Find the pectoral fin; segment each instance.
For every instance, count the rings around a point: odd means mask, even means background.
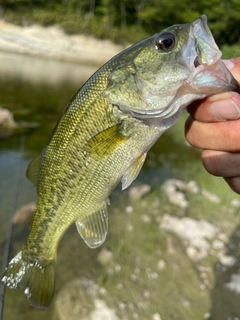
[[[145,152],[130,166],[123,176],[121,181],[122,183],[122,190],[126,189],[132,182],[134,180],[135,180],[139,173],[142,167],[146,157],[147,153],[148,152]]]
[[[105,201],[101,208],[97,211],[76,222],[77,231],[81,236],[87,245],[92,248],[95,248],[101,245],[105,240],[107,234],[108,228],[108,221],[107,204]]]
[[[99,133],[91,139],[88,143],[86,147],[86,151],[93,155],[98,155],[96,156],[102,157],[108,155],[112,152],[121,144],[128,139],[131,133],[131,124],[129,125],[127,120],[123,120],[118,124],[107,129]]]

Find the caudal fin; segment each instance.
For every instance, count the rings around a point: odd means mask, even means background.
[[[43,265],[40,261],[36,260],[30,263],[24,260],[22,256],[22,251],[20,251],[10,262],[2,278],[2,282],[10,288],[24,291],[28,299],[30,304],[34,307],[40,309],[44,309],[48,307],[51,303],[53,297],[55,286],[55,276],[56,264],[55,260],[51,260]]]

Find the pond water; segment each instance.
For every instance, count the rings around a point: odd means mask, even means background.
[[[6,240],[11,235],[11,249],[9,253],[11,258],[19,250],[29,231],[29,226],[14,226],[11,234],[11,219],[16,209],[25,204],[37,200],[35,189],[25,176],[26,169],[32,158],[42,150],[47,143],[51,133],[65,105],[76,91],[97,68],[35,58],[0,53],[0,106],[13,112],[15,120],[23,127],[9,137],[0,140],[0,264],[4,265],[4,260],[7,260],[8,243]],[[114,296],[116,290],[119,290],[121,281],[124,283],[123,279],[134,279],[128,268],[136,271],[136,275],[141,267],[127,266],[128,255],[132,256],[131,247],[134,244],[136,252],[143,246],[143,251],[152,246],[156,241],[154,233],[159,228],[153,225],[146,234],[149,234],[149,243],[138,247],[134,238],[132,243],[130,235],[129,248],[120,239],[129,225],[126,224],[126,218],[118,212],[125,212],[125,207],[129,206],[127,191],[120,193],[119,187],[113,193],[111,198],[110,221],[113,224],[110,227],[107,245],[113,253],[116,250],[115,259],[122,257],[125,249],[126,256],[123,260],[127,273],[114,280],[119,284],[119,288],[112,290],[108,271],[100,264],[97,258],[102,249],[91,250],[79,239],[74,227],[72,227],[66,232],[59,246],[56,296],[69,283],[73,280],[75,284],[78,278],[94,279],[98,285],[107,288]],[[187,181],[194,178],[202,186],[214,190],[227,204],[233,196],[224,183],[208,176],[201,167],[199,152],[185,145],[183,136],[184,117],[180,119],[178,127],[172,129],[158,141],[150,151],[145,165],[136,183],[149,183],[153,190],[157,189],[165,179],[171,177],[185,179]],[[23,293],[7,289],[5,290],[3,320],[35,320],[48,318],[53,320],[75,319],[74,317],[64,317],[64,310],[59,311],[59,302],[55,304],[45,311],[34,310],[28,304]],[[218,291],[219,282],[210,293],[200,293],[201,298],[196,296],[191,308],[200,309],[201,319],[205,319],[203,310],[207,313],[212,307],[214,320],[237,320],[240,315],[240,308],[236,307],[236,300],[228,301],[224,317],[221,317],[213,306],[229,294],[223,290],[223,296]],[[151,308],[151,302],[148,302],[151,316],[139,316],[141,307],[135,306],[135,301],[127,307],[129,315],[121,316],[120,319],[200,319],[200,318],[187,318],[192,313],[188,310],[188,302],[185,303],[186,311],[178,310],[176,306],[171,310],[170,307],[158,306],[158,302]],[[232,224],[222,226],[231,234],[235,227],[236,222],[236,211],[232,217]],[[157,293],[150,292],[147,282],[142,284],[145,287],[144,300]],[[133,290],[130,296],[134,301],[138,288],[131,284],[129,291]],[[167,301],[171,300],[171,289],[166,293]],[[233,236],[231,242],[236,244],[239,238]],[[194,305],[194,301],[200,299],[200,306]],[[211,207],[212,212],[218,211],[218,207]],[[104,319],[97,315],[93,320]],[[196,266],[188,266],[196,271]],[[135,256],[133,264],[138,262]],[[181,298],[181,289],[177,290]],[[234,274],[238,271],[235,265]],[[120,304],[119,310],[124,313]],[[235,300],[240,296],[236,293]],[[200,218],[199,213],[196,213],[197,218]],[[104,318],[114,320],[114,317]],[[219,297],[216,303],[216,295]],[[115,304],[109,299],[109,303]],[[79,319],[91,319],[79,317]],[[166,206],[170,211],[169,204]],[[206,211],[203,216],[206,217]],[[162,314],[169,315],[165,317]]]

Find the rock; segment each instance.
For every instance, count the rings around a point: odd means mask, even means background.
[[[14,120],[12,113],[7,109],[1,108],[0,106],[0,137],[4,138],[7,137],[12,134],[13,129],[17,128],[17,124],[16,123]]]
[[[192,180],[193,181],[185,182],[180,180],[174,179],[172,179],[174,182],[177,188],[182,191],[190,193],[195,194],[199,193],[200,189],[197,184],[197,182]]]
[[[57,319],[62,320],[81,320],[105,320],[107,319],[112,320],[119,320],[114,309],[109,308],[105,301],[98,296],[101,294],[101,289],[93,281],[86,279],[79,279],[77,278],[70,282],[60,291],[56,297],[56,301],[55,306],[56,307]]]
[[[181,191],[187,192],[190,193],[196,194],[200,192],[200,188],[198,187],[197,182],[192,180],[193,181],[186,182],[181,180],[175,179],[167,179],[164,184],[169,184],[173,186],[177,189]]]
[[[195,181],[185,182],[180,180],[174,179],[167,179],[163,185],[162,187],[166,194],[168,198],[169,202],[180,207],[184,209],[184,208],[188,207],[189,204],[185,197],[185,194],[182,192],[196,194],[200,192],[200,189]],[[219,203],[221,202],[221,198],[216,195],[215,195],[204,189],[202,189],[201,192],[202,196],[210,201],[214,203]]]
[[[190,259],[195,260],[193,261],[198,261],[206,257],[210,248],[210,244],[207,240],[211,240],[215,237],[218,230],[215,226],[205,220],[197,220],[187,217],[183,218],[179,218],[175,217],[165,214],[162,219],[159,227],[177,234],[176,235],[180,238],[185,241],[187,241],[187,253]]]
[[[186,248],[186,252],[188,256],[192,261],[196,261],[197,262],[205,258],[207,254],[206,250],[198,250],[200,249],[193,246],[189,246]]]
[[[202,189],[201,193],[203,196],[205,198],[211,202],[214,203],[219,203],[221,202],[221,198],[216,195],[215,195],[204,189]]]
[[[211,316],[210,312],[208,312],[204,315],[204,319],[209,320],[213,319],[211,317]]]
[[[232,199],[230,203],[231,206],[235,208],[240,208],[240,200],[239,200],[235,198],[236,199]]]
[[[223,254],[221,254],[219,258],[220,259],[220,263],[225,266],[228,267],[233,267],[237,262],[237,261],[236,257],[232,256],[228,256]]]
[[[157,266],[158,270],[162,270],[166,268],[166,263],[162,258],[160,261],[159,259]]]
[[[140,186],[132,187],[130,188],[128,194],[130,199],[137,200],[141,198],[143,196],[151,191],[151,186],[147,184],[144,184]]]
[[[5,108],[0,107],[0,127],[9,129],[13,129],[17,127],[16,123],[15,122],[12,113],[7,109],[3,109]]]
[[[152,318],[152,320],[162,320],[162,319],[159,313],[155,313]]]
[[[150,293],[149,290],[144,290],[144,293],[143,294],[144,298],[149,298],[150,297]]]
[[[100,252],[98,253],[97,260],[102,266],[106,266],[111,262],[113,261],[113,253],[109,250],[106,248],[102,248]]]
[[[188,207],[189,204],[185,197],[184,193],[180,192],[178,187],[183,185],[183,182],[179,180],[173,179],[167,179],[163,185],[162,184],[162,188],[165,192],[167,196],[170,203],[178,206],[183,209],[187,207]]]
[[[89,316],[84,319],[87,320],[105,320],[107,319],[112,320],[116,320],[120,319],[116,316],[116,311],[113,309],[111,309],[109,308],[104,300],[96,299],[94,299],[95,310],[92,311]]]
[[[141,216],[142,221],[147,224],[150,224],[152,221],[152,219],[150,215],[145,214]]]
[[[223,250],[225,245],[225,243],[223,241],[219,240],[217,240],[217,239],[213,241],[212,245],[213,249],[218,250]]]
[[[30,226],[32,223],[34,215],[36,208],[36,204],[35,202],[31,202],[31,203],[25,205],[19,208],[16,212],[13,218],[13,224],[15,225],[19,225]]]
[[[131,206],[127,206],[125,209],[126,213],[132,213],[133,211],[133,207]]]
[[[226,283],[225,286],[227,288],[231,290],[231,291],[235,291],[236,293],[240,294],[240,274],[233,274],[232,273],[230,282]]]

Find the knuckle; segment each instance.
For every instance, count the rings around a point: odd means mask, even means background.
[[[205,169],[211,174],[215,176],[222,176],[221,163],[221,161],[218,155],[213,152],[208,152],[208,150],[204,150],[202,154],[202,162]]]

